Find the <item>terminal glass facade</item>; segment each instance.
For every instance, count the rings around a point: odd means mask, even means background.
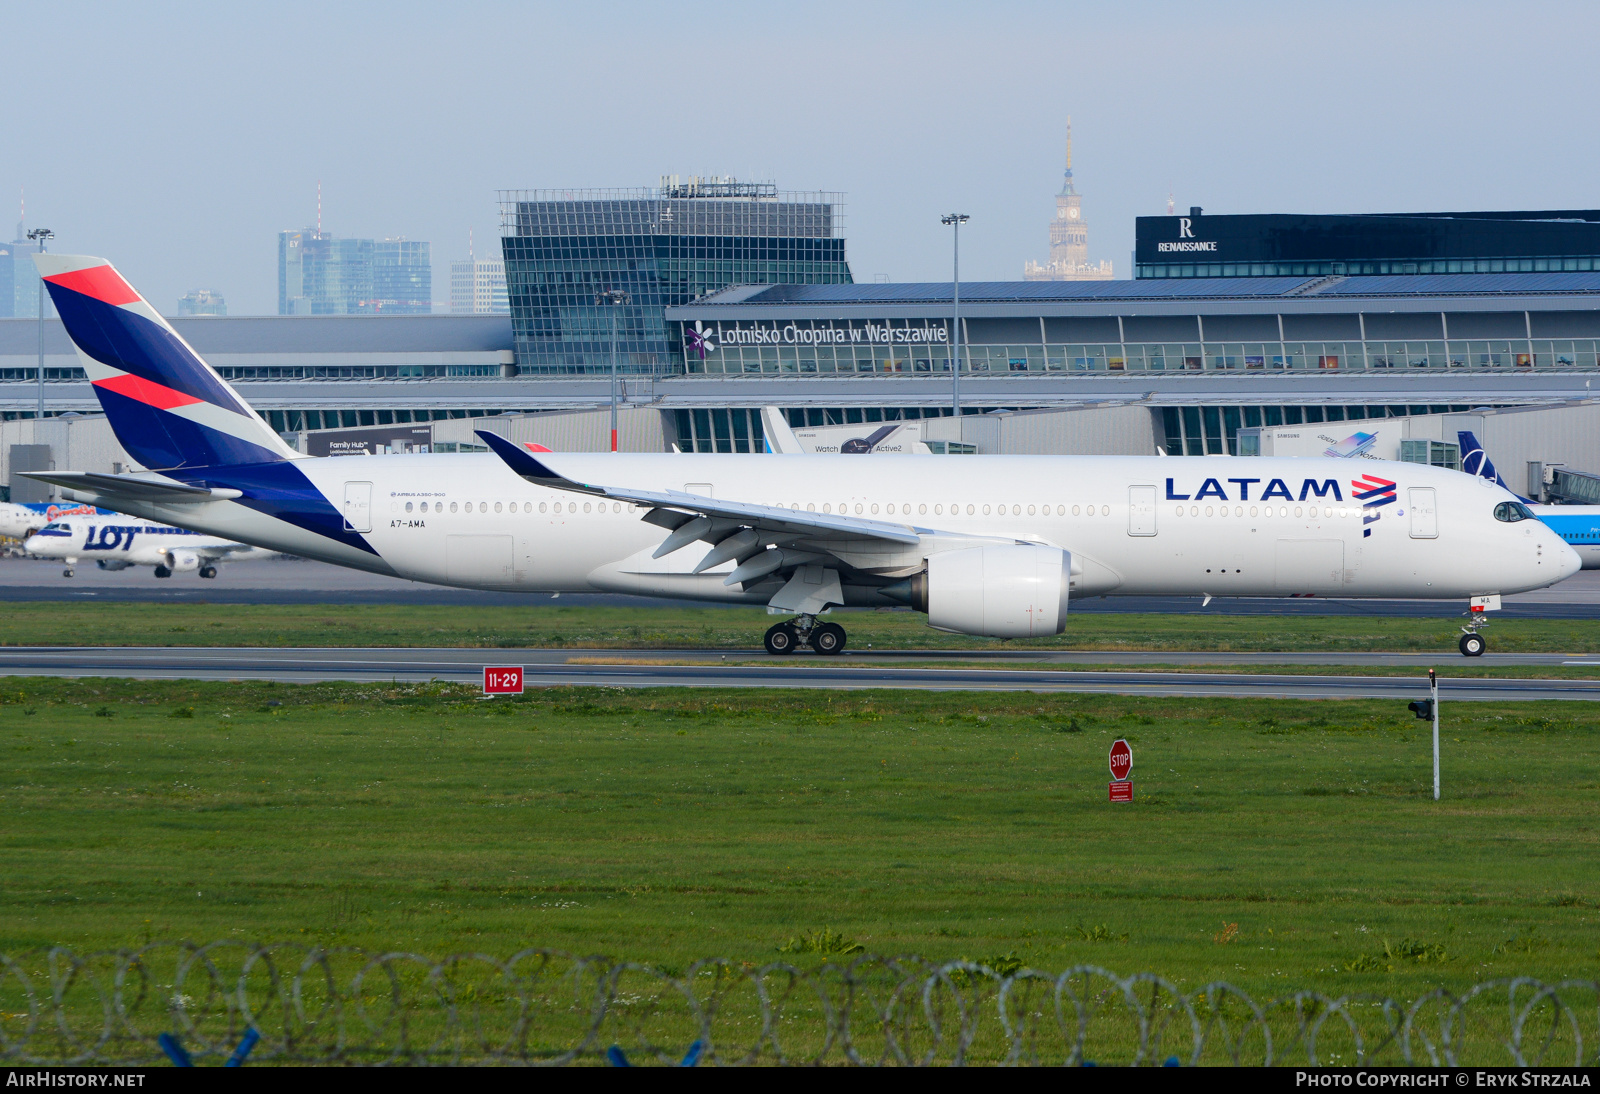
[[[1342,340],[1338,341],[1057,343],[1045,340],[986,345],[977,323],[967,324],[962,346],[963,372],[977,374],[1352,370],[1434,369],[1595,370],[1599,364],[1597,339],[1532,339]],[[948,320],[893,320],[680,324],[681,366],[688,374],[948,374],[951,366]]]
[[[502,197],[502,249],[519,373],[539,375],[606,373],[611,367],[613,317],[615,321],[619,372],[656,375],[682,370],[682,328],[669,329],[662,310],[737,284],[849,284],[852,278],[845,255],[840,194],[782,194],[769,184],[695,181],[649,190],[503,192]],[[596,298],[613,290],[628,294],[625,304],[607,304]]]

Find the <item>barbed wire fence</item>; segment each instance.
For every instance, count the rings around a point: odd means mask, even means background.
[[[457,1064],[554,1066],[604,1063],[613,1046],[631,1063],[678,1065],[693,1045],[701,1063],[719,1065],[1307,1065],[1594,1066],[1600,1063],[1600,980],[1512,977],[1478,983],[1459,993],[1437,988],[1408,1003],[1378,995],[1331,995],[1304,989],[1263,1001],[1221,980],[1188,992],[1155,973],[1124,976],[1086,964],[1055,973],[904,956],[853,955],[806,968],[781,960],[758,966],[710,957],[680,970],[532,948],[503,959],[476,953],[443,957],[301,945],[164,943],[81,954],[60,947],[0,958],[0,1061],[11,1066],[162,1064],[161,1034],[171,1034],[199,1064],[221,1063],[252,1028],[259,1033],[250,1064],[438,1065]]]

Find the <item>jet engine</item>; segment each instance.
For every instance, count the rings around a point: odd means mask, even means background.
[[[200,558],[194,551],[186,550],[168,550],[164,557],[166,567],[173,572],[192,572],[200,568]]]
[[[927,571],[880,592],[928,614],[929,625],[943,631],[1003,638],[1046,636],[1061,633],[1066,626],[1071,568],[1071,553],[1058,548],[1028,545],[995,545],[935,553],[929,558]]]

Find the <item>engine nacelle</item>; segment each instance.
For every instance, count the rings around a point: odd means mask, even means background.
[[[1046,636],[1061,633],[1066,626],[1071,572],[1071,553],[1058,548],[1027,545],[996,545],[935,553],[929,558],[927,571],[910,580],[911,604],[928,615],[929,625],[937,629],[973,635],[1005,638]]]
[[[192,572],[200,568],[200,558],[195,552],[187,550],[166,551],[164,558],[166,566],[174,572]]]

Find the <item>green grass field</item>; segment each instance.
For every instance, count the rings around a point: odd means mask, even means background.
[[[1599,713],[1582,704],[1457,704],[1449,710],[1444,737],[1444,801],[1431,801],[1427,729],[1399,704],[939,693],[549,690],[489,702],[458,686],[224,684],[11,679],[0,683],[4,881],[0,888],[0,951],[135,945],[149,939],[290,939],[434,953],[541,945],[682,966],[703,955],[770,961],[789,940],[827,928],[873,952],[1018,961],[1047,970],[1089,961],[1122,972],[1158,970],[1188,988],[1221,977],[1267,996],[1301,986],[1405,995],[1517,972],[1555,979],[1600,971]],[[1134,804],[1107,803],[1106,749],[1118,735],[1133,743]]]
[[[706,649],[758,649],[771,619],[763,609],[562,607],[547,600],[504,607],[149,604],[11,603],[0,616],[0,645],[401,646]],[[1049,639],[1002,641],[945,634],[928,628],[921,614],[898,610],[840,612],[834,617],[849,629],[851,649],[976,649],[1307,651],[1437,651],[1444,657],[1457,657],[1457,619],[1341,616],[1081,613],[1072,615],[1065,634]],[[1494,621],[1488,633],[1493,651],[1600,653],[1600,621],[1515,619]]]

